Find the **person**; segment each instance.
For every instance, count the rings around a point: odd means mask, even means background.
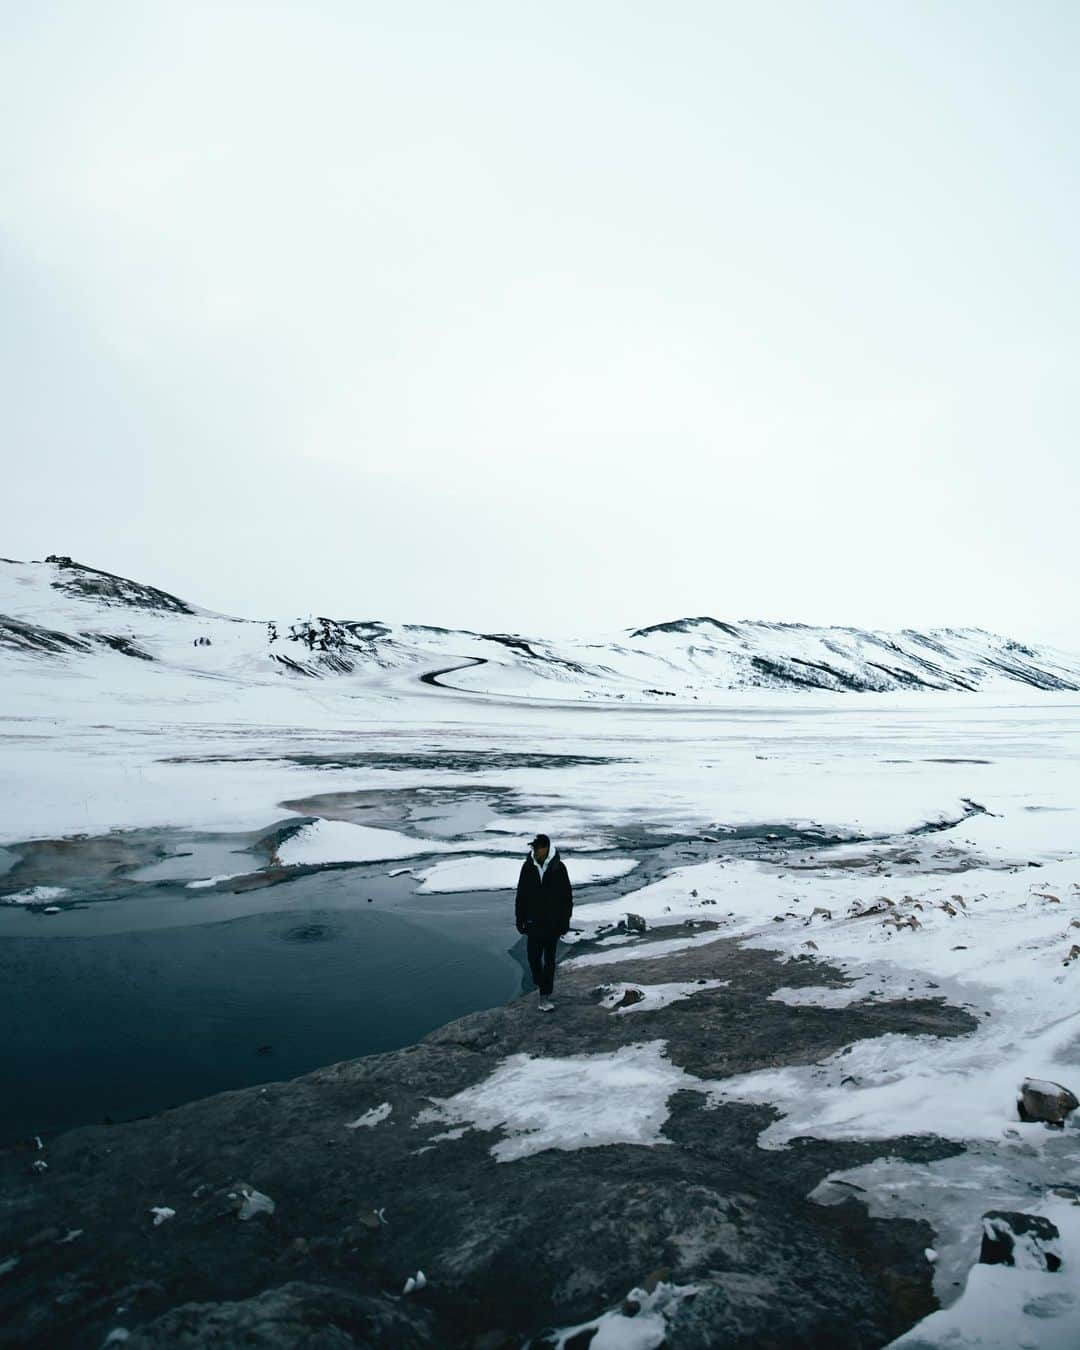
[[[538,1008],[543,1011],[554,1010],[552,998],[556,951],[559,939],[569,930],[573,906],[572,886],[565,864],[547,835],[540,833],[535,836],[520,871],[516,892],[515,911],[517,931],[527,937],[527,957],[538,994]]]

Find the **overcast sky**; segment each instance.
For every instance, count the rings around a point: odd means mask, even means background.
[[[0,1],[0,369],[4,438],[2,555],[24,559],[54,552],[163,586],[208,607],[258,617],[309,612],[572,634],[699,614],[883,626],[977,625],[1080,649],[1078,490],[1080,4],[1044,0],[907,2],[401,0],[235,4]]]

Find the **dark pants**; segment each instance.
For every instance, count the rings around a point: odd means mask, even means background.
[[[551,995],[553,988],[556,951],[559,940],[559,934],[543,929],[539,929],[533,924],[529,929],[527,936],[527,957],[534,981],[540,993],[544,995]]]

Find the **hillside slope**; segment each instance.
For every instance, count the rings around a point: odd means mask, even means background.
[[[351,678],[362,683],[387,671],[451,671],[443,683],[471,691],[535,697],[644,701],[707,700],[719,691],[750,688],[852,692],[907,690],[978,690],[1023,685],[1043,690],[1080,690],[1080,656],[1028,645],[976,628],[876,632],[853,628],[692,617],[592,637],[561,639],[312,615],[264,620],[241,619],[201,608],[165,591],[58,557],[39,562],[0,561],[0,656],[7,666],[44,662],[108,676],[116,659],[132,660],[191,676],[259,683],[281,679]]]

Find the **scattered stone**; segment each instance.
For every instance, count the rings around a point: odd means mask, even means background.
[[[983,1215],[982,1224],[983,1229],[979,1260],[981,1264],[998,1264],[1054,1272],[1061,1267],[1060,1236],[1058,1228],[1046,1217],[1020,1212],[990,1211]]]
[[[247,1221],[262,1213],[273,1214],[276,1207],[275,1202],[268,1196],[250,1187],[244,1187],[241,1191],[242,1202],[238,1209],[237,1218],[242,1221]]]
[[[857,901],[852,904],[851,917],[863,917],[886,913],[891,908],[895,908],[895,902],[887,897],[880,897],[863,909]]]
[[[613,1005],[612,1010],[619,1008],[631,1006],[644,1000],[645,996],[643,990],[635,987],[628,987],[619,1001]]]
[[[1062,964],[1067,966],[1080,957],[1080,944],[1073,944],[1068,955]]]
[[[626,921],[626,927],[628,931],[646,932],[648,926],[646,920],[642,916],[628,912],[625,917]]]
[[[261,1214],[273,1214],[276,1207],[275,1202],[268,1196],[260,1192],[248,1183],[240,1181],[224,1188],[217,1194],[222,1198],[225,1207],[224,1212],[234,1211],[238,1220],[247,1221]]]
[[[1080,1106],[1080,1102],[1071,1090],[1057,1083],[1047,1080],[1025,1079],[1021,1085],[1017,1108],[1021,1120],[1027,1122],[1044,1122],[1062,1127],[1068,1115]]]

